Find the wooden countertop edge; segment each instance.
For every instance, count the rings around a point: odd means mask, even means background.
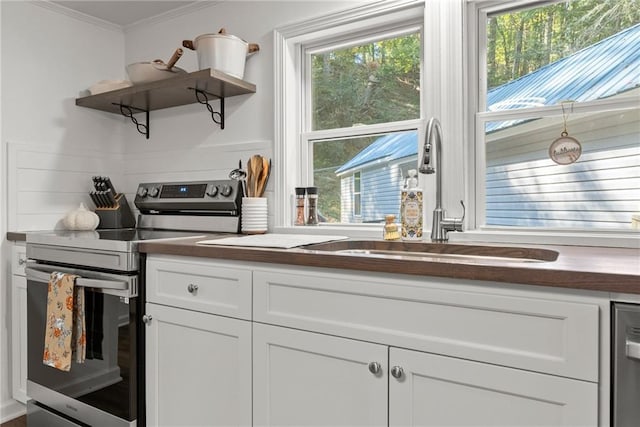
[[[460,262],[451,263],[379,258],[381,257],[352,256],[303,250],[299,248],[291,249],[277,249],[203,245],[195,244],[196,240],[174,241],[140,243],[139,250],[146,253],[197,257],[266,263],[377,272],[384,273],[442,277],[540,286],[633,294],[640,294],[640,274],[609,273],[568,268],[560,263],[506,264],[475,264]],[[589,260],[584,260],[585,265],[589,265]]]
[[[25,242],[26,240],[26,232],[7,232],[6,235],[6,239],[10,241],[19,242]]]

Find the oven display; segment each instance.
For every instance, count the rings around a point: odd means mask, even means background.
[[[160,198],[203,198],[206,190],[207,184],[203,183],[204,184],[191,184],[169,185],[163,185],[161,191]]]

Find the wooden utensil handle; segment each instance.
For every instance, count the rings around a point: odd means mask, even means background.
[[[192,40],[183,40],[182,45],[184,45],[182,46],[191,50],[195,50],[195,48]]]
[[[173,68],[173,67],[183,54],[183,49],[181,48],[177,48],[169,60],[167,64],[167,68],[169,69]]]

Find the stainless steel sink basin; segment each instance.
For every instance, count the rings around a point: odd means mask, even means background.
[[[349,240],[309,245],[301,249],[351,256],[382,257],[396,259],[406,259],[430,261],[450,261],[457,260],[474,263],[495,261],[504,262],[517,262],[521,263],[536,262],[554,262],[558,256],[558,252],[545,249],[507,246],[488,246],[444,243],[406,242],[367,240]]]

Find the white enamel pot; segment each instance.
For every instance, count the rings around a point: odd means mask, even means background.
[[[204,34],[197,37],[193,41],[189,40],[183,40],[183,46],[196,51],[198,59],[198,66],[200,70],[211,68],[241,79],[244,77],[245,65],[247,57],[259,51],[259,46],[254,43],[248,43],[240,38],[232,35],[228,35],[222,28],[218,34]]]

